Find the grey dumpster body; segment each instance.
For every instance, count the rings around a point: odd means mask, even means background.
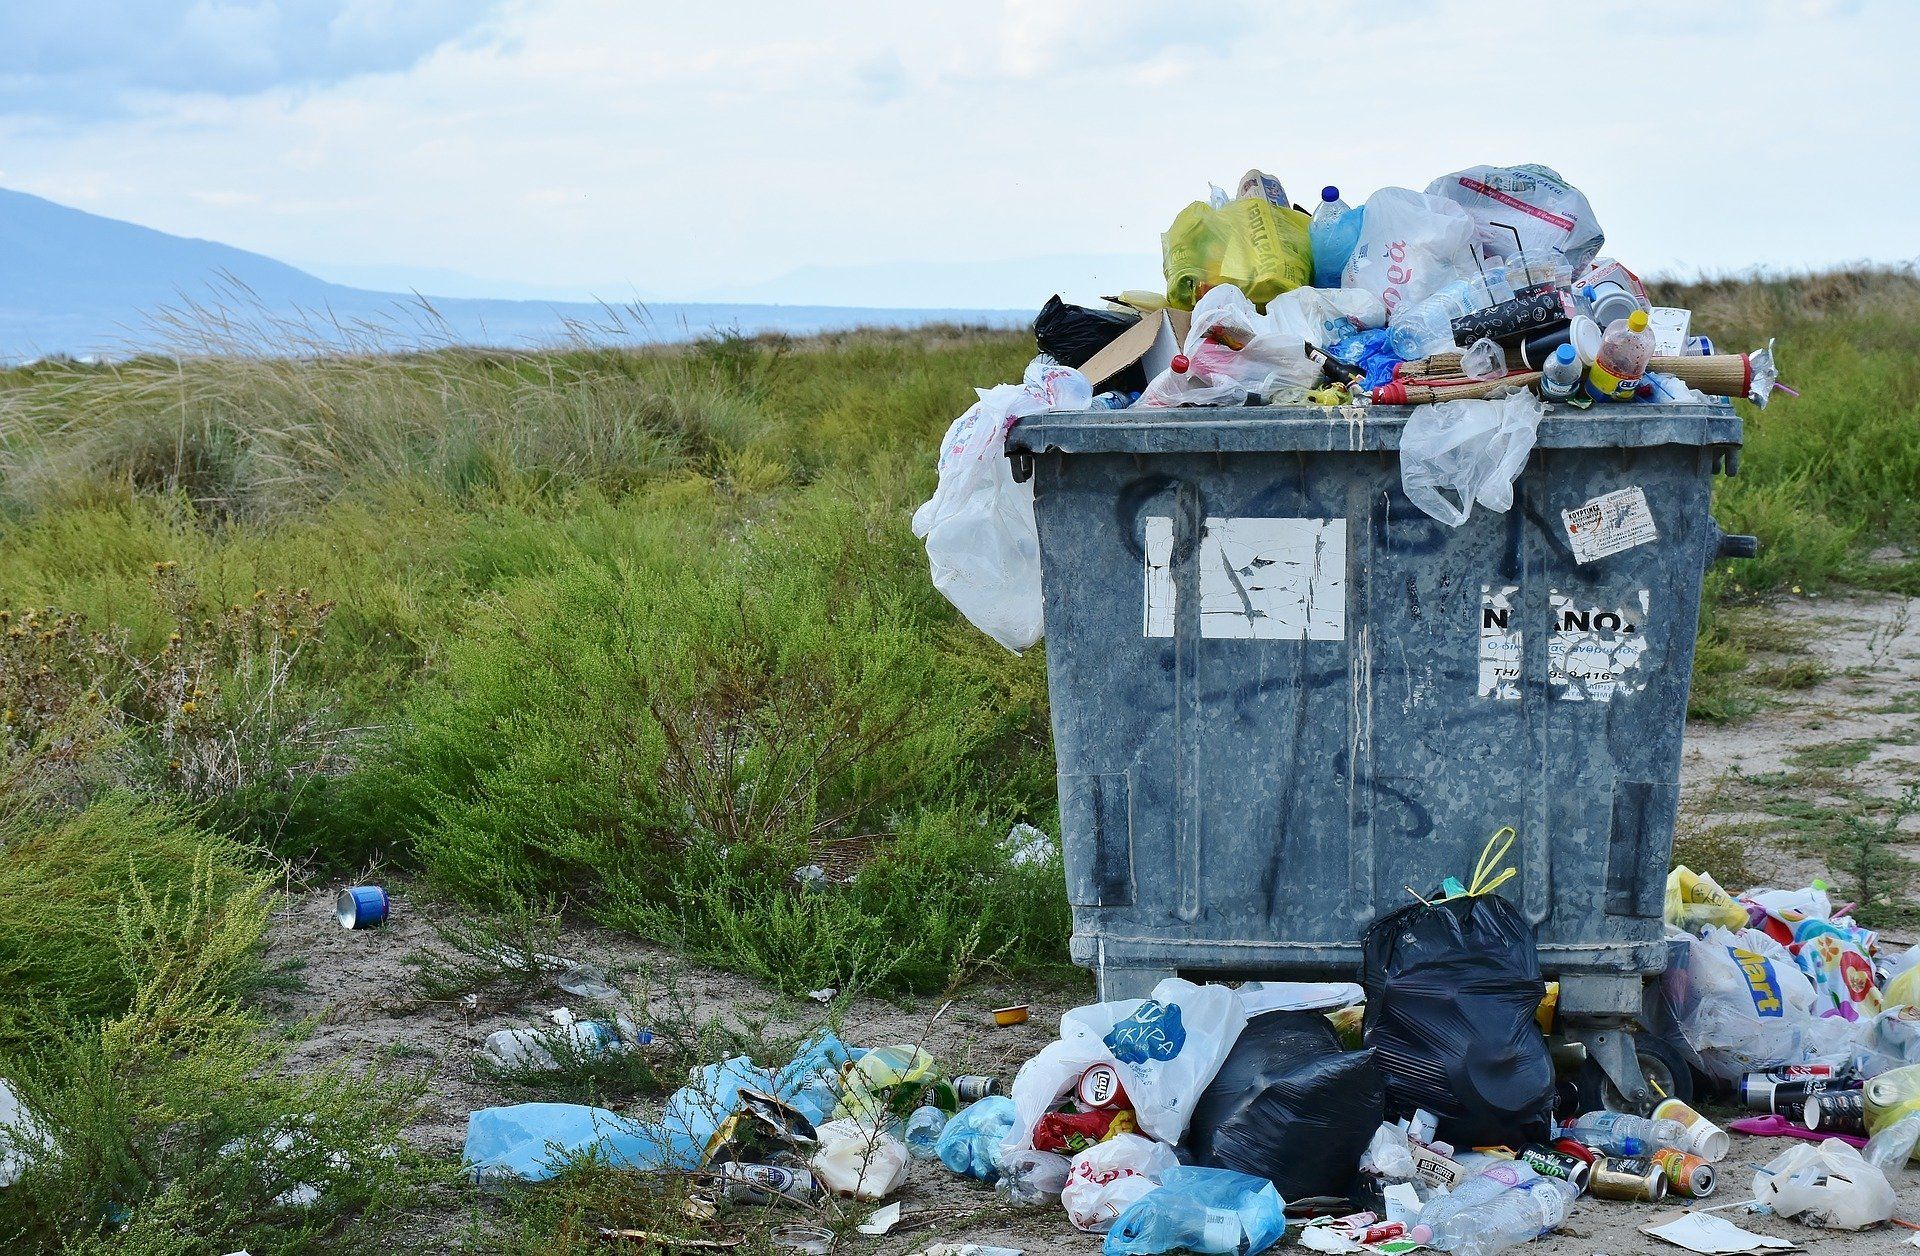
[[[1642,979],[1665,969],[1662,909],[1677,803],[1681,743],[1703,572],[1716,557],[1751,551],[1751,538],[1726,538],[1709,515],[1710,477],[1737,460],[1742,424],[1727,405],[1550,408],[1507,514],[1477,510],[1458,530],[1420,513],[1400,491],[1398,443],[1409,410],[1282,407],[1042,414],[1019,421],[1007,440],[1016,476],[1031,475],[1043,567],[1049,679],[1075,961],[1096,971],[1105,998],[1142,993],[1168,972],[1356,978],[1366,926],[1452,875],[1467,880],[1489,836],[1512,825],[1517,877],[1501,889],[1538,925],[1542,969],[1562,980],[1561,1008],[1594,1026],[1617,1028],[1640,1009]]]

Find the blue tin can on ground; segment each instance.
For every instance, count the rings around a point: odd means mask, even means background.
[[[342,927],[349,930],[372,928],[384,924],[388,914],[388,901],[384,890],[378,886],[355,886],[341,891],[336,900],[336,917]]]

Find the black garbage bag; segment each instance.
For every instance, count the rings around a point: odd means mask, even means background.
[[[1183,1149],[1195,1164],[1239,1171],[1271,1180],[1283,1198],[1291,1201],[1313,1196],[1346,1196],[1353,1181],[1360,1158],[1383,1118],[1384,1090],[1371,1050],[1344,1053],[1326,1016],[1313,1012],[1276,1011],[1251,1018],[1216,1075],[1194,1105]]]
[[[1138,316],[1065,304],[1057,294],[1047,301],[1034,320],[1033,329],[1038,350],[1063,365],[1078,368],[1140,320]],[[1131,392],[1144,390],[1146,382],[1143,366],[1136,361],[1116,374],[1104,386],[1107,391]],[[1094,380],[1097,388],[1102,381]]]
[[[1553,1066],[1534,1015],[1545,990],[1538,964],[1535,930],[1510,901],[1492,893],[1405,907],[1373,923],[1363,939],[1363,984],[1368,995],[1363,1034],[1385,1079],[1388,1115],[1397,1119],[1423,1107],[1439,1118],[1438,1137],[1459,1147],[1544,1141],[1549,1137],[1556,1091]]]

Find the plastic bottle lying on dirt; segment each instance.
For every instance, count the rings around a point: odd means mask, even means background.
[[[1608,1156],[1648,1156],[1664,1147],[1685,1148],[1689,1140],[1687,1127],[1677,1120],[1665,1119],[1656,1120],[1623,1113],[1597,1111],[1578,1117],[1565,1131],[1565,1136]]]
[[[1488,1256],[1517,1246],[1558,1228],[1566,1221],[1573,1192],[1557,1180],[1537,1177],[1500,1192],[1482,1202],[1454,1213],[1433,1227],[1423,1222],[1410,1232],[1409,1237],[1456,1256]]]

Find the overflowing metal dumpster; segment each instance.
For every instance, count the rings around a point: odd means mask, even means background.
[[[1039,414],[1017,422],[1006,441],[1016,478],[1032,477],[1042,562],[1048,665],[1075,961],[1096,971],[1104,998],[1141,994],[1170,972],[1316,977],[1355,974],[1366,925],[1469,867],[1494,830],[1513,825],[1519,877],[1503,889],[1538,926],[1542,969],[1561,980],[1560,1009],[1577,1023],[1612,1032],[1640,1011],[1642,979],[1665,969],[1662,906],[1677,807],[1681,746],[1703,573],[1716,558],[1752,554],[1753,539],[1724,535],[1709,512],[1712,474],[1736,471],[1743,426],[1728,404],[1549,410],[1507,513],[1479,512],[1455,530],[1414,509],[1400,489],[1397,452],[1407,408],[1255,407]]]

